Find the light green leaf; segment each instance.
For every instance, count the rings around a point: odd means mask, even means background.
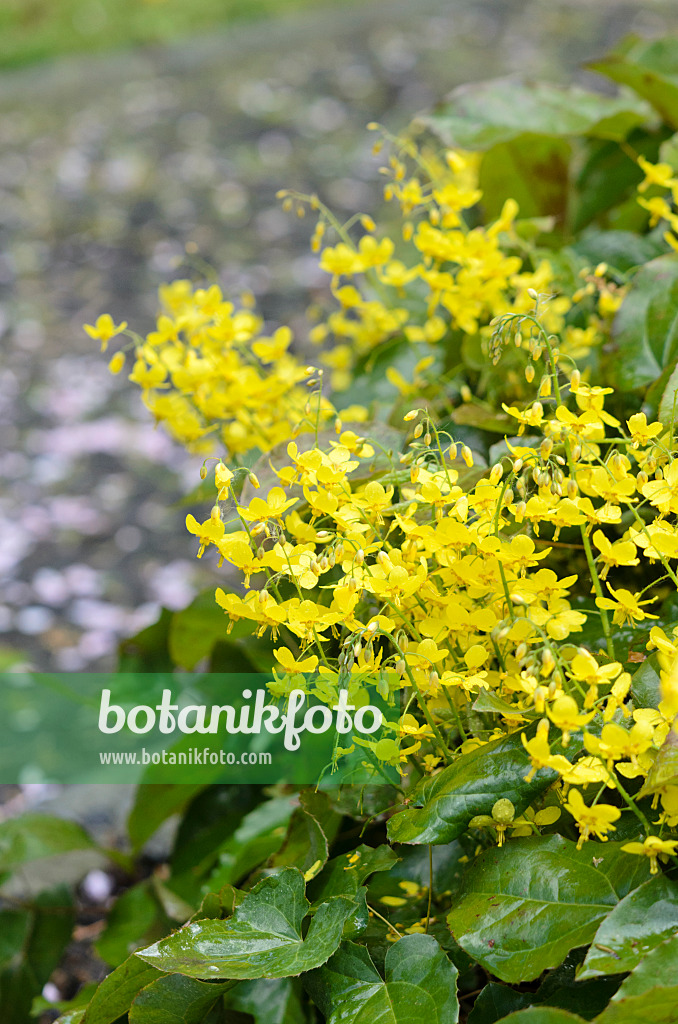
[[[599,926],[579,975],[580,979],[596,977],[601,975],[622,973],[633,969],[647,953],[678,929],[678,883],[671,881],[663,874],[658,874],[627,895],[617,905]]]
[[[617,357],[614,362],[616,384],[622,390],[631,390],[648,385],[678,356],[678,254],[668,254],[652,260],[638,271],[614,321],[613,330]]]
[[[395,814],[388,822],[388,835],[391,842],[410,843],[446,843],[462,835],[474,816],[490,813],[495,802],[502,797],[509,799],[515,806],[518,816],[557,778],[556,773],[546,769],[538,771],[528,783],[525,778],[530,771],[530,762],[518,732],[509,736],[501,738],[460,757],[438,774],[425,780],[411,795],[411,802],[420,805]]]
[[[94,849],[96,845],[83,828],[74,822],[43,814],[27,814],[0,823],[0,871],[7,871],[32,861],[69,852],[73,850]]]
[[[625,40],[609,55],[588,65],[590,69],[597,71],[618,83],[629,86],[653,106],[666,123],[678,129],[678,40],[671,36],[650,41],[633,36]]]
[[[534,1006],[513,1013],[502,1019],[507,1024],[584,1024],[584,1018],[561,1009],[544,1006]]]
[[[232,982],[212,983],[205,982],[177,974],[160,977],[142,990],[133,1001],[129,1013],[129,1024],[200,1024],[218,1000],[233,984]]]
[[[288,977],[321,966],[339,946],[344,923],[355,909],[355,902],[344,897],[337,897],[322,904],[315,913],[304,939],[301,928],[311,906],[305,898],[303,877],[297,869],[285,868],[277,874],[265,878],[250,891],[229,920],[211,920],[192,923],[136,955],[159,969],[204,979],[232,978],[245,979]]]
[[[74,1010],[61,1015],[55,1022],[55,1024],[83,1024],[85,1011],[83,1010]]]
[[[678,1019],[678,935],[674,935],[649,952],[623,982],[606,1009],[596,1019],[597,1024],[647,1024],[648,1020],[655,1024],[675,1024]]]
[[[512,840],[503,847],[484,851],[465,877],[463,892],[448,916],[448,923],[458,944],[500,980],[511,983],[533,980],[545,970],[559,965],[569,950],[590,942],[600,921],[614,908],[630,880],[626,877],[616,889],[611,880],[616,879],[620,862],[620,850],[607,850],[608,844],[588,843],[580,852],[572,842],[558,835]]]
[[[672,728],[666,736],[652,764],[638,797],[641,797],[655,793],[670,785],[678,785],[678,736]]]
[[[498,144],[488,151],[481,164],[478,187],[483,191],[483,206],[485,215],[489,220],[498,217],[507,198],[512,197],[518,204],[521,218],[552,217],[555,224],[562,228],[567,215],[569,196],[569,168],[572,148],[565,139],[525,133]],[[510,431],[507,423],[503,429],[504,434]]]
[[[388,1024],[457,1024],[459,1010],[456,989],[457,970],[432,936],[420,934],[407,935],[388,949],[385,961],[385,981],[381,978],[365,947],[347,941],[324,967],[310,975],[305,981],[312,998],[327,1019],[327,1024],[362,1024],[366,1022]]]
[[[528,126],[531,134],[555,137],[579,136],[585,134],[606,138],[624,138],[631,128],[644,120],[647,107],[631,96],[608,97],[576,87],[563,88],[545,83],[523,83],[510,79],[496,79],[489,81],[460,86],[431,114],[418,118],[418,122],[432,130],[445,144],[471,150],[488,149],[497,144],[510,141],[525,133]]]
[[[133,955],[112,973],[102,982],[86,1010],[82,1024],[114,1024],[121,1016],[127,1012],[137,994],[145,987],[151,984],[162,976],[162,972]]]

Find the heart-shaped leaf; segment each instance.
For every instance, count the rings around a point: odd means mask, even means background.
[[[354,900],[339,896],[321,904],[314,915],[305,938],[301,937],[303,924],[310,907],[305,895],[304,878],[296,868],[287,868],[258,882],[229,919],[195,922],[135,955],[161,970],[209,980],[224,978],[246,979],[287,977],[313,969],[326,962],[339,945],[344,924],[355,908]]]
[[[674,1024],[678,1017],[678,935],[674,935],[651,951],[623,982],[607,1007],[596,1019],[597,1024],[647,1024],[648,1019],[654,1024]]]
[[[614,364],[616,383],[621,390],[631,390],[651,384],[678,355],[678,253],[657,257],[644,265],[637,273],[615,319],[613,331],[618,357]]]
[[[455,938],[461,947],[501,980],[511,983],[533,980],[544,970],[557,966],[571,949],[591,941],[601,920],[611,912],[633,879],[623,876],[623,860],[629,857],[621,853],[618,844],[591,844],[579,851],[573,843],[558,835],[513,840],[504,847],[485,851],[465,876],[463,893],[450,912],[448,922]]]
[[[619,974],[633,969],[649,951],[678,929],[678,884],[662,874],[658,874],[628,894],[612,911],[599,926],[579,975],[580,980],[607,974]]]
[[[385,981],[379,975],[366,947],[347,941],[325,966],[311,975],[306,981],[312,998],[327,1019],[327,1024],[360,1024],[364,1021],[394,1024],[457,1024],[459,1010],[456,989],[457,970],[431,935],[413,934],[404,937],[388,950],[385,961]]]

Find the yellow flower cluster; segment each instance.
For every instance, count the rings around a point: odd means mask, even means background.
[[[496,448],[492,467],[440,426],[459,393],[442,374],[427,376],[428,360],[416,364],[421,384],[391,375],[400,392],[420,398],[403,418],[399,395],[390,414],[390,444],[380,443],[384,428],[357,409],[362,434],[346,429],[340,412],[333,434],[320,428],[336,412],[322,391],[322,371],[302,367],[288,351],[292,335],[284,328],[263,339],[259,319],[247,308],[236,311],[215,286],[203,292],[182,281],[165,288],[157,331],[136,343],[135,379],[155,417],[191,447],[213,443],[226,449],[215,469],[215,506],[204,522],[186,519],[200,546],[242,573],[242,593],[215,592],[230,624],[242,618],[277,640],[275,697],[306,685],[328,700],[371,682],[385,697],[398,694],[402,714],[389,724],[394,738],[373,744],[374,755],[413,773],[437,772],[459,754],[537,722],[537,728],[521,737],[530,762],[528,779],[547,768],[558,774],[554,797],[585,839],[606,840],[623,814],[636,814],[643,840],[627,849],[650,857],[652,869],[678,845],[664,833],[678,827],[678,780],[656,775],[678,711],[678,647],[673,636],[655,625],[661,600],[678,587],[678,468],[672,429],[638,411],[622,421],[610,412],[613,389],[586,382],[567,351],[569,298],[547,296],[556,274],[545,259],[528,267],[514,251],[517,205],[509,200],[500,219],[487,227],[467,227],[463,214],[479,202],[475,156],[448,153],[445,162],[408,150],[422,172],[408,180],[400,157],[390,163],[387,196],[400,204],[405,245],[418,253],[417,263],[399,258],[395,240],[376,237],[374,223],[363,217],[364,234],[356,245],[318,201],[317,249],[328,225],[339,230],[339,241],[319,255],[340,308],[314,330],[315,340],[335,339],[325,358],[341,388],[356,357],[397,336],[443,348],[452,332],[483,337],[487,356],[520,358],[537,387],[527,401],[502,405],[516,432]],[[630,699],[629,630],[637,636],[636,661],[659,650],[662,700],[656,707],[634,708]],[[555,822],[554,810],[535,805],[517,819],[495,804],[497,814],[471,826],[520,836]],[[275,476],[259,496],[256,476],[241,490],[232,458],[256,446]],[[662,804],[656,835],[634,795],[636,779]],[[486,718],[472,708],[480,696]]]

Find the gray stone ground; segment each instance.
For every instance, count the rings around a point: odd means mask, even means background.
[[[215,569],[195,562],[195,545],[173,503],[198,480],[198,464],[152,427],[134,387],[123,378],[113,378],[80,325],[107,310],[141,331],[150,327],[157,285],[177,273],[186,242],[195,243],[229,293],[252,288],[270,322],[291,317],[303,338],[305,304],[323,284],[306,247],[308,225],[281,212],[275,193],[282,185],[317,190],[342,214],[375,206],[379,185],[366,122],[376,118],[396,129],[460,82],[508,73],[568,80],[582,61],[599,53],[627,30],[658,34],[678,26],[672,2],[560,2],[556,0],[373,0],[367,3],[236,29],[171,47],[65,60],[0,76],[0,579],[0,643],[22,651],[36,666],[65,670],[111,666],[116,641],[155,618],[160,603],[182,608],[198,587],[215,583]]]

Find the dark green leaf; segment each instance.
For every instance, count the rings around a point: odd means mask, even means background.
[[[284,840],[289,820],[293,812],[293,805],[291,797],[278,797],[263,802],[242,818],[237,828],[218,852],[219,864],[209,876],[206,883],[210,889],[218,890],[227,884],[235,884],[242,878],[267,859],[280,848]]]
[[[168,609],[163,608],[157,621],[130,638],[124,639],[119,646],[118,655],[118,673],[151,672],[171,672],[174,666],[168,650],[169,627],[174,613]]]
[[[616,383],[621,390],[631,390],[650,384],[678,354],[678,254],[668,254],[650,261],[638,271],[614,321],[613,334],[616,344]]]
[[[319,876],[309,883],[307,893],[314,906],[318,906],[329,899],[338,896],[355,897],[359,889],[374,872],[388,872],[399,861],[396,853],[385,845],[374,848],[362,845],[349,853],[333,858]]]
[[[530,762],[518,733],[513,733],[462,756],[434,777],[426,779],[412,794],[412,803],[423,805],[396,813],[388,822],[388,834],[391,842],[412,843],[441,843],[448,842],[462,835],[473,816],[490,813],[495,802],[502,797],[511,800],[518,816],[555,780],[556,774],[549,770],[539,770],[528,783],[525,778],[530,771]]]
[[[589,134],[605,138],[624,138],[631,128],[645,120],[646,108],[636,100],[626,97],[608,97],[576,87],[563,88],[545,83],[535,84],[518,82],[509,78],[460,86],[432,113],[418,120],[438,135],[445,145],[474,150],[490,148],[498,143],[510,141],[523,134],[527,125],[532,134],[563,137]]]
[[[478,996],[469,1015],[467,1024],[494,1024],[516,1010],[522,1009],[530,1005],[532,997],[532,993],[524,993],[494,982],[489,982]]]
[[[305,938],[302,937],[302,926],[310,906],[304,895],[304,878],[295,868],[286,868],[275,875],[266,877],[251,890],[229,919],[224,921],[210,920],[191,924],[136,955],[164,971],[177,971],[188,976],[206,979],[235,978],[288,977],[319,966],[329,958],[338,946],[345,921],[354,910],[354,902],[344,897],[337,897],[321,905],[316,911]]]
[[[366,948],[351,942],[345,943],[326,965],[305,980],[312,998],[327,1019],[327,1024],[361,1024],[368,1021],[383,1024],[414,1024],[425,1020],[429,1024],[456,1024],[459,1012],[456,990],[457,970],[431,935],[416,934],[405,936],[388,950],[385,961],[385,982],[381,979]]]
[[[661,699],[657,655],[653,654],[642,662],[632,677],[631,692],[633,702],[636,708],[652,708],[657,709]]]
[[[240,982],[229,997],[228,1007],[252,1015],[255,1024],[307,1024],[309,1017],[299,979],[264,979]]]
[[[156,981],[163,973],[133,955],[124,963],[110,974],[100,985],[85,1013],[82,1024],[112,1024],[128,1011],[134,999],[141,990]]]
[[[448,923],[459,945],[501,980],[511,983],[533,980],[545,970],[557,966],[571,949],[590,942],[599,923],[618,902],[619,895],[611,881],[620,862],[619,852],[613,848],[611,858],[603,844],[587,844],[588,849],[577,850],[575,844],[558,835],[513,840],[503,847],[484,851],[465,877],[463,892],[449,914]]]
[[[617,49],[601,60],[595,61],[588,66],[618,83],[629,86],[655,108],[665,122],[674,128],[678,128],[678,39],[671,37],[650,41],[631,37],[620,44]]]
[[[142,882],[123,893],[115,902],[108,916],[105,928],[95,943],[96,951],[102,959],[109,964],[116,967],[123,963],[133,951],[143,945],[149,930],[155,922],[159,913],[158,903],[151,891],[147,882]]]
[[[214,595],[214,588],[199,594],[188,607],[173,614],[169,629],[169,651],[173,662],[184,669],[191,670],[204,658],[208,656],[218,641],[232,642],[239,637],[248,635],[253,629],[253,624],[244,619],[233,625],[231,634],[227,634],[228,621],[223,611],[216,603]]]
[[[177,974],[160,977],[142,990],[133,1001],[129,1013],[129,1024],[200,1024],[221,996],[232,986],[232,982],[212,983],[204,982]]]
[[[137,787],[134,804],[128,817],[127,828],[130,841],[134,850],[139,850],[165,820],[172,815],[181,811],[196,794],[206,787],[201,784],[143,784]]]
[[[599,1024],[647,1024],[648,1020],[655,1024],[675,1024],[678,1019],[678,935],[674,935],[651,951],[647,955],[624,981],[606,1009],[596,1019]]]
[[[0,871],[6,871],[32,861],[76,850],[96,848],[96,845],[82,827],[74,822],[42,814],[28,814],[0,823]]]
[[[25,1024],[29,1018],[33,998],[38,995],[58,964],[64,949],[70,940],[75,917],[70,894],[64,889],[43,892],[34,898],[32,908],[27,912],[28,924],[22,945],[0,973],[0,1018],[3,1024]],[[18,922],[13,922],[10,926],[15,942],[18,936]],[[4,948],[9,952],[9,945]]]
[[[303,873],[314,867],[316,874],[327,861],[329,853],[329,842],[335,838],[342,817],[332,810],[327,795],[310,789],[301,793],[300,800],[301,806],[294,811],[288,827],[288,831],[282,846],[272,859],[271,866],[297,866]]]
[[[612,911],[601,924],[596,932],[579,978],[591,978],[606,974],[622,973],[633,969],[647,953],[678,929],[678,883],[671,881],[663,874],[658,874],[627,895]]]

